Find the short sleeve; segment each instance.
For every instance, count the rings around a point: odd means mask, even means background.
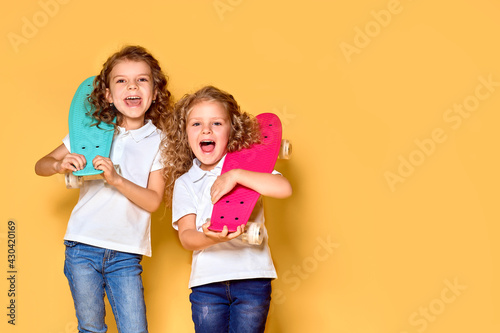
[[[178,226],[177,222],[184,216],[190,214],[196,214],[195,198],[191,194],[186,183],[182,177],[177,179],[174,186],[172,204],[172,225],[174,229],[178,230]]]
[[[67,134],[62,141],[63,141],[63,143],[68,150],[70,153],[71,151],[70,141],[69,134]]]
[[[156,171],[161,169],[165,167],[164,166],[162,162],[161,151],[162,150],[158,150],[157,152],[151,168],[150,172]]]

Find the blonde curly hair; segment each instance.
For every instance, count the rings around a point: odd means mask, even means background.
[[[145,115],[145,119],[151,119],[153,124],[161,130],[165,130],[164,126],[173,109],[173,104],[171,94],[167,88],[168,82],[168,78],[163,72],[157,60],[144,48],[140,46],[124,46],[122,49],[110,56],[104,64],[101,71],[94,80],[93,84],[94,88],[88,99],[94,110],[91,116],[97,120],[97,125],[101,122],[114,125],[120,124],[122,119],[121,113],[106,100],[106,89],[110,89],[110,74],[114,67],[120,62],[126,60],[140,62],[144,62],[150,67],[153,80],[153,89],[157,91],[155,103],[152,103]],[[112,122],[116,116],[116,124]]]
[[[187,119],[191,111],[198,103],[205,102],[219,102],[228,113],[231,121],[231,127],[230,136],[228,142],[227,151],[232,152],[247,148],[256,143],[260,142],[261,137],[259,124],[257,120],[246,112],[241,111],[240,107],[232,95],[213,86],[206,86],[192,94],[187,94],[175,104],[174,110],[172,116],[167,119],[166,126],[167,129],[163,141],[162,157],[165,162],[164,175],[166,180],[165,201],[167,206],[171,205],[175,180],[188,171],[191,167],[195,157],[189,145],[186,128],[187,124]]]

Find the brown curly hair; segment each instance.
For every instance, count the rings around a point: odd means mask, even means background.
[[[152,103],[145,115],[145,119],[151,119],[154,125],[164,132],[166,120],[171,114],[173,108],[173,104],[171,94],[167,88],[168,82],[168,78],[162,71],[158,61],[144,48],[140,46],[125,46],[119,51],[110,56],[104,64],[100,74],[96,76],[93,83],[94,89],[89,97],[89,101],[94,110],[91,116],[97,120],[97,126],[101,121],[115,126],[121,123],[122,117],[121,113],[106,100],[106,89],[110,89],[110,75],[112,70],[119,62],[127,60],[129,61],[144,62],[150,67],[153,80],[153,88],[157,93],[155,103]],[[116,116],[116,124],[112,122]]]
[[[220,103],[230,116],[231,122],[231,129],[227,149],[228,152],[234,152],[251,146],[252,144],[260,142],[260,128],[257,120],[245,112],[241,111],[240,107],[232,95],[224,91],[212,86],[206,86],[192,94],[187,94],[175,104],[174,110],[172,116],[167,119],[166,129],[167,128],[162,146],[165,147],[162,152],[162,157],[165,162],[164,174],[166,180],[165,201],[167,206],[171,205],[175,180],[188,171],[191,167],[195,157],[189,145],[186,131],[187,119],[191,111],[198,103],[205,102],[215,102]]]

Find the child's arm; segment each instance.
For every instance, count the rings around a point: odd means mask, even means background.
[[[208,230],[210,222],[203,224],[203,232],[199,232],[196,228],[196,214],[188,214],[178,220],[178,230],[179,238],[183,247],[188,250],[194,251],[197,250],[202,250],[213,245],[231,240],[237,237],[243,233],[245,226],[243,225],[237,227],[237,231],[232,233],[228,233],[228,229],[225,225],[223,231],[219,233]]]
[[[107,183],[113,186],[132,202],[143,209],[149,212],[153,212],[157,210],[163,200],[163,196],[165,185],[162,169],[150,172],[147,187],[145,188],[134,183],[119,175],[114,168],[112,161],[108,158],[100,156],[96,156],[93,161],[93,164],[96,169],[104,171],[103,175]]]
[[[114,186],[124,195],[130,200],[140,207],[150,212],[156,211],[162,202],[165,183],[161,170],[150,172],[147,188],[144,188],[122,177],[117,174],[110,159],[98,156],[92,161],[95,168],[104,171],[104,177],[109,184]],[[80,170],[84,168],[86,164],[86,160],[84,156],[79,154],[70,153],[63,143],[53,151],[39,160],[35,166],[35,171],[37,175],[44,176],[50,176],[54,174]]]
[[[62,144],[50,153],[38,160],[35,166],[35,174],[42,176],[49,176],[53,175],[57,173],[63,173],[71,171],[75,171],[80,170],[84,168],[86,164],[86,160],[84,156],[79,154],[70,153],[64,144]]]
[[[224,195],[229,192],[238,184],[239,184],[252,189],[262,195],[277,198],[284,198],[289,197],[292,193],[292,188],[288,180],[281,175],[275,174],[255,172],[241,169],[234,169],[225,173],[218,177],[212,186],[211,191],[212,203],[216,202]]]

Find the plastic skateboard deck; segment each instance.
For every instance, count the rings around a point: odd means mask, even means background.
[[[84,155],[86,159],[87,163],[84,169],[72,173],[76,176],[88,176],[100,174],[104,171],[94,169],[92,161],[97,155],[109,157],[114,131],[113,125],[102,122],[97,126],[91,126],[97,122],[90,115],[93,109],[88,101],[88,96],[92,93],[93,87],[93,83],[95,76],[92,76],[83,81],[78,88],[71,102],[68,121],[69,123],[69,131],[71,152]]]
[[[280,151],[282,133],[282,128],[280,120],[275,114],[269,113],[264,113],[256,116],[259,122],[262,136],[260,144],[256,144],[249,148],[227,154],[222,169],[221,174],[236,168],[265,173],[272,173]],[[225,225],[228,227],[229,232],[235,232],[239,225],[246,224],[260,195],[258,192],[238,184],[233,190],[224,196],[215,204],[212,212],[210,230],[217,231],[221,231]]]

